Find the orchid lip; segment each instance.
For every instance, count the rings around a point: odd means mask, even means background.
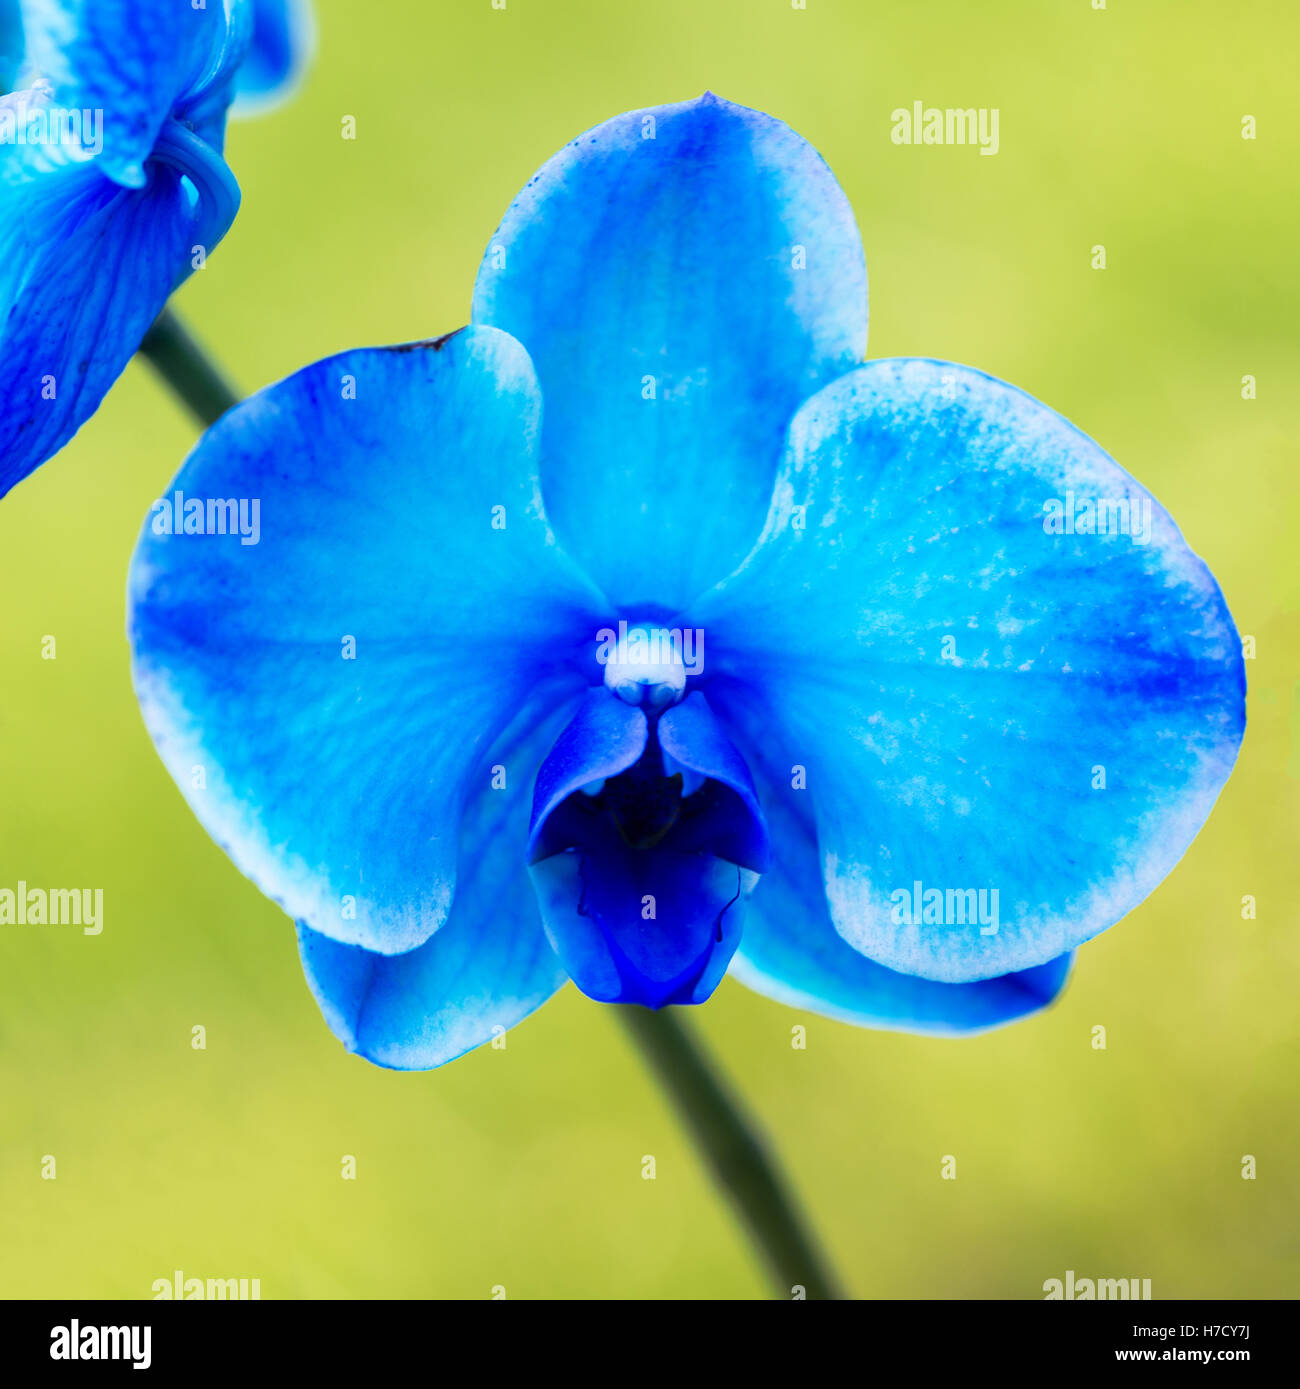
[[[703,1002],[718,984],[741,938],[744,897],[770,862],[767,830],[746,768],[698,693],[657,712],[629,702],[612,689],[595,687],[542,766],[535,789],[529,861],[547,936],[571,978],[585,994],[599,1001],[648,1005]]]

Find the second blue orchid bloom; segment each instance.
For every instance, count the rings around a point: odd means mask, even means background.
[[[862,1024],[942,1033],[976,1032],[1040,1009],[1063,987],[1073,950],[1134,908],[1179,861],[1229,775],[1245,725],[1241,645],[1217,584],[1157,502],[1092,441],[1030,396],[969,367],[923,359],[864,362],[868,305],[862,249],[848,202],[816,151],[777,119],[708,97],[611,119],[552,158],[520,193],[483,257],[470,327],[440,341],[347,353],[313,365],[237,407],[204,437],[146,523],[131,570],[129,628],[137,693],[160,754],[199,818],[241,869],[296,920],[305,973],[329,1024],[349,1048],[387,1067],[434,1067],[514,1025],[571,978],[594,999],[660,1005],[704,1000],[727,971],[774,998]]]
[[[296,78],[307,28],[302,5],[282,0],[218,0],[200,8],[186,0],[0,0],[0,349],[8,381],[0,407],[0,497],[61,448],[98,407],[169,297],[226,234],[239,207],[239,188],[223,156],[227,110],[236,96],[261,106]],[[25,88],[2,95],[15,77]]]

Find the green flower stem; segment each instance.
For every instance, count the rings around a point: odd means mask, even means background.
[[[704,1154],[717,1182],[726,1191],[748,1228],[782,1297],[791,1297],[795,1287],[802,1287],[808,1299],[833,1299],[841,1296],[832,1273],[797,1211],[793,1196],[752,1122],[726,1088],[712,1064],[672,1007],[656,1011],[633,1005],[613,1006],[675,1105],[690,1134]]]
[[[210,426],[240,400],[238,396],[171,308],[166,306],[146,334],[138,351],[204,426]]]
[[[809,1299],[831,1299],[839,1296],[835,1281],[796,1209],[794,1201],[754,1125],[722,1083],[709,1060],[670,1007],[657,1011],[623,1004],[615,1008],[705,1156],[716,1180],[731,1198],[765,1260],[782,1298],[801,1286]],[[238,402],[239,398],[171,308],[165,308],[143,339],[139,352],[203,425],[211,425]]]

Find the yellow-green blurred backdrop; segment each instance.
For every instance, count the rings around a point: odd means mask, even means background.
[[[766,1123],[854,1293],[872,1296],[1038,1297],[1051,1276],[1150,1277],[1155,1297],[1294,1294],[1300,1269],[1296,838],[1300,775],[1297,192],[1296,6],[1193,0],[879,4],[853,0],[540,0],[323,0],[318,57],[297,101],[229,136],[245,205],[228,239],[179,297],[186,317],[246,390],[349,346],[431,337],[465,322],[478,259],[506,205],[538,164],[580,131],[619,111],[714,91],[782,117],[822,150],[849,194],[867,246],[872,306],[870,355],[927,354],[972,363],[1019,384],[1072,418],[1154,491],[1219,577],[1242,632],[1255,636],[1246,748],[1214,815],[1175,874],[1129,919],[1083,951],[1065,999],[1045,1016],[963,1043],[862,1031],[783,1008],[729,983],[693,1017]],[[260,1277],[263,1297],[424,1296],[750,1296],[766,1291],[744,1242],[614,1019],[570,989],[492,1049],[430,1074],[390,1074],[343,1054],[307,995],[288,920],[237,873],[191,817],[145,737],[128,682],[123,577],[139,523],[196,437],[193,425],[146,368],[134,364],[74,444],[0,504],[0,881],[104,886],[106,929],[97,939],[50,927],[0,927],[0,1294],[147,1297],[160,1276]],[[1000,109],[1000,152],[890,144],[890,111],[913,103]]]

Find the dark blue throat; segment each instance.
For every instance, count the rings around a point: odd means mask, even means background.
[[[739,942],[744,896],[770,861],[767,831],[747,767],[718,724],[702,694],[691,694],[680,704],[650,715],[603,689],[593,689],[542,765],[535,785],[529,862],[548,938],[577,986],[595,1000],[650,1005],[703,1002],[719,983]]]

